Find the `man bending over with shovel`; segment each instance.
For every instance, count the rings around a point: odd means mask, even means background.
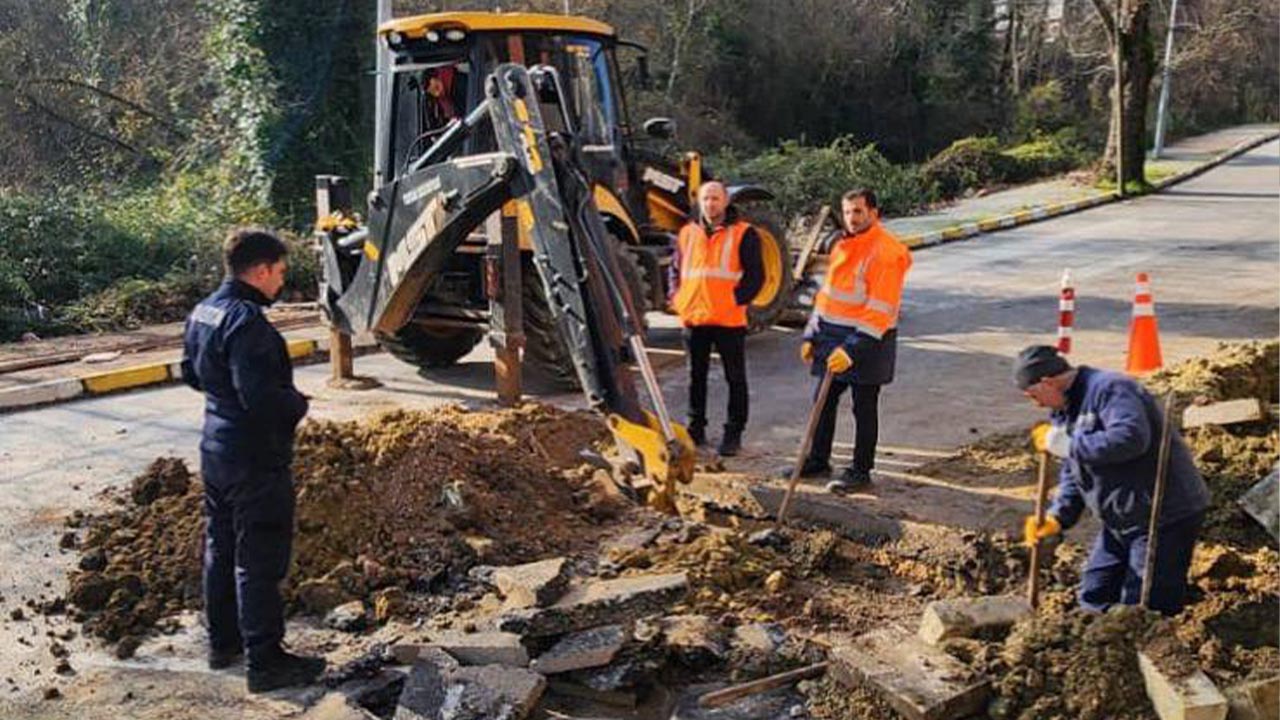
[[[1079,599],[1082,607],[1100,612],[1115,604],[1140,604],[1146,567],[1152,568],[1147,606],[1166,615],[1177,615],[1184,606],[1188,568],[1211,495],[1180,435],[1171,427],[1166,431],[1159,405],[1143,386],[1126,375],[1082,366],[1074,369],[1052,346],[1030,346],[1021,352],[1015,365],[1015,380],[1026,396],[1038,405],[1051,410],[1050,422],[1031,431],[1036,450],[1059,457],[1061,465],[1057,495],[1042,522],[1028,516],[1024,530],[1028,546],[1074,526],[1086,505],[1102,523],[1083,571]],[[1159,501],[1158,467],[1161,444],[1167,444],[1163,499]],[[1155,556],[1148,559],[1148,544],[1155,544]],[[1159,515],[1156,523],[1150,522],[1154,505]],[[1156,527],[1154,542],[1149,528]]]

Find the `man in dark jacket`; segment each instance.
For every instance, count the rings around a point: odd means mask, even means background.
[[[274,301],[284,283],[287,247],[277,236],[264,231],[250,229],[234,231],[223,248],[227,280],[193,310],[186,323],[183,381],[206,396],[204,425],[200,449],[207,521],[203,572],[205,611],[210,639],[209,668],[227,668],[247,654],[247,684],[251,693],[312,682],[324,668],[324,660],[291,655],[280,646],[284,633],[283,606],[278,584],[285,577],[290,558],[295,498],[290,469],[295,428],[307,412],[308,400],[293,385],[291,365],[284,340],[265,317],[263,309]]]
[[[876,194],[869,188],[846,191],[841,201],[845,232],[832,246],[827,271],[814,301],[814,309],[805,330],[799,357],[810,366],[812,375],[820,378],[830,371],[834,377],[813,436],[811,448],[799,474],[804,477],[827,475],[831,472],[830,458],[841,396],[848,390],[852,396],[852,412],[856,424],[853,460],[839,478],[826,484],[829,491],[842,494],[869,486],[878,442],[878,401],[882,386],[892,383],[895,371],[899,310],[905,279],[912,263],[910,251],[881,224]]]
[[[1026,520],[1024,531],[1028,545],[1074,526],[1086,506],[1104,525],[1094,542],[1082,576],[1080,603],[1087,609],[1102,611],[1115,604],[1139,604],[1142,586],[1159,447],[1163,431],[1163,415],[1157,402],[1140,384],[1128,376],[1086,367],[1072,368],[1053,346],[1029,346],[1019,355],[1015,371],[1016,383],[1032,401],[1051,410],[1051,423],[1032,432],[1036,447],[1062,459],[1058,491],[1044,522],[1038,525],[1033,515]],[[1188,567],[1211,496],[1180,435],[1175,430],[1171,437],[1166,489],[1158,525],[1159,534],[1149,607],[1170,616],[1183,609]]]

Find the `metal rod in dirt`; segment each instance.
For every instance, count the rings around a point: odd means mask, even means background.
[[[1171,390],[1166,396],[1163,413],[1163,425],[1159,450],[1148,535],[1148,541],[1141,587],[1141,605],[1148,608],[1153,580],[1155,561],[1158,548],[1158,527],[1167,481],[1167,475],[1171,446],[1173,417],[1172,408],[1175,395]]]
[[[631,349],[636,363],[640,368],[642,376],[658,417],[665,440],[670,441],[675,440],[675,435],[662,393],[648,358],[646,350],[642,340],[638,335],[632,334],[629,338]]]
[[[1048,453],[1041,450],[1038,454],[1037,494],[1034,513],[1037,528],[1044,522],[1046,515],[1046,506],[1049,486],[1048,475]],[[1042,561],[1042,540],[1037,538],[1031,548],[1030,571],[1028,581],[1028,602],[1034,610],[1038,607],[1040,588],[1040,569]]]
[[[792,470],[789,485],[778,512],[775,527],[779,528],[783,525],[805,461],[810,451],[813,437],[819,419],[827,398],[834,375],[832,371],[828,369],[825,373],[816,399],[811,409],[797,460]]]

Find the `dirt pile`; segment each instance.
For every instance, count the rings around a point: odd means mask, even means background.
[[[1147,386],[1160,397],[1172,390],[1189,402],[1202,401],[1218,401],[1254,397],[1269,405],[1280,402],[1280,343],[1274,342],[1266,343],[1256,342],[1239,344],[1221,343],[1215,352],[1209,355],[1189,360],[1155,374],[1146,381]]]
[[[292,568],[284,590],[292,609],[321,613],[341,602],[359,598],[382,618],[413,609],[412,599],[465,584],[467,570],[475,564],[511,564],[590,549],[607,530],[598,506],[597,475],[579,466],[578,450],[606,441],[607,431],[595,416],[529,405],[513,410],[470,412],[454,407],[425,412],[394,412],[363,423],[310,422],[299,432],[294,467],[297,506]],[[203,487],[178,460],[161,458],[133,483],[128,496],[115,496],[122,509],[87,519],[79,570],[71,578],[68,598],[88,631],[109,641],[144,633],[166,615],[199,606]]]
[[[998,696],[989,707],[990,716],[998,720],[1027,720],[1058,717],[1085,720],[1148,720],[1156,717],[1146,695],[1135,651],[1169,630],[1159,615],[1134,607],[1118,607],[1104,614],[1075,611],[1062,615],[1035,618],[1015,626],[993,668],[988,669],[997,679],[994,689]]]
[[[988,436],[961,448],[952,456],[935,460],[921,466],[917,472],[924,475],[972,486],[993,487],[1020,487],[1035,483],[1036,457],[1027,432],[1013,432]]]
[[[1192,602],[1176,620],[1176,634],[1188,646],[1196,649],[1200,665],[1220,687],[1247,680],[1260,679],[1280,675],[1280,553],[1270,548],[1260,548],[1247,553],[1228,546],[1202,543],[1196,550],[1189,573],[1192,584]]]

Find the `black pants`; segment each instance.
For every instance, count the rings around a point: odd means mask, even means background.
[[[256,656],[271,653],[284,637],[284,616],[279,584],[286,575],[290,559],[295,497],[290,473],[287,469],[264,471],[229,462],[211,453],[202,453],[201,466],[204,483],[206,526],[203,571],[205,610],[211,646],[216,651],[228,651],[242,646],[251,660]]]
[[[726,432],[741,432],[747,423],[749,406],[745,356],[746,328],[714,326],[685,327],[684,336],[689,357],[691,377],[688,416],[689,429],[705,429],[707,423],[706,406],[708,373],[713,346],[720,356],[729,388],[728,417],[725,426]]]
[[[852,385],[833,379],[815,431],[809,457],[810,463],[829,463],[836,425],[836,417],[841,397],[847,389],[852,392],[852,410],[856,428],[852,468],[868,472],[873,469],[878,439],[878,401],[881,385]],[[822,383],[820,378],[814,392],[814,402]]]

